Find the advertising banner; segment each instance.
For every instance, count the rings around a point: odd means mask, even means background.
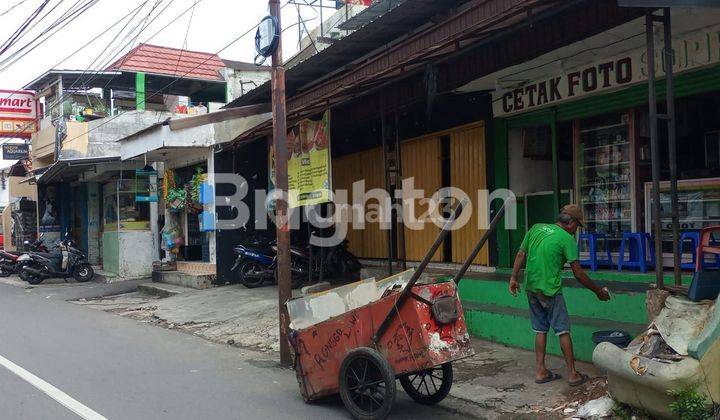
[[[27,158],[29,154],[29,145],[25,144],[2,144],[2,160],[18,160]]]
[[[329,202],[331,194],[330,112],[326,110],[321,121],[304,120],[298,125],[289,129],[287,136],[288,160],[288,207],[293,208],[305,205],[313,205]],[[271,143],[269,157],[270,178],[269,176],[270,189],[274,188],[275,180],[274,149]]]
[[[37,123],[39,112],[39,105],[35,99],[33,92],[27,91],[0,90],[0,137],[23,138],[30,138],[32,134],[37,130]]]

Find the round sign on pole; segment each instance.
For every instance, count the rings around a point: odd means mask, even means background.
[[[266,58],[271,56],[276,51],[281,33],[278,20],[273,16],[267,16],[262,19],[258,27],[255,38],[255,44],[258,57],[262,57]]]

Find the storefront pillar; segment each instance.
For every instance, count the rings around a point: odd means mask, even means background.
[[[553,110],[550,123],[551,133],[551,142],[552,164],[551,162],[552,170],[553,202],[553,206],[554,218],[559,214],[561,203],[559,175],[559,157],[558,142],[557,121],[555,115],[555,111]]]

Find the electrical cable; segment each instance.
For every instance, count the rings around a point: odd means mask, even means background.
[[[23,33],[26,29],[47,5],[50,0],[44,0],[41,4],[16,30],[0,47],[0,55],[1,55],[14,44]]]
[[[7,14],[13,10],[26,2],[28,0],[22,0],[10,7],[4,11],[0,13],[0,17],[1,17]]]
[[[58,24],[62,23],[62,26],[55,25],[51,28],[46,29],[45,31],[16,51],[2,62],[3,67],[0,72],[9,67],[6,60],[13,59],[12,64],[25,56],[53,36],[78,17],[87,11],[91,7],[96,4],[99,0],[90,0],[89,2],[83,5],[72,14],[64,17]],[[42,36],[46,34],[51,30],[57,28],[57,29],[43,39],[39,40]],[[15,57],[21,53],[20,57]]]

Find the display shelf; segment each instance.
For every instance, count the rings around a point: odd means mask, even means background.
[[[617,146],[622,146],[627,145],[630,143],[628,142],[622,142],[618,143],[610,144],[590,147],[588,147],[584,148],[585,152],[591,151],[599,149],[604,149]]]

